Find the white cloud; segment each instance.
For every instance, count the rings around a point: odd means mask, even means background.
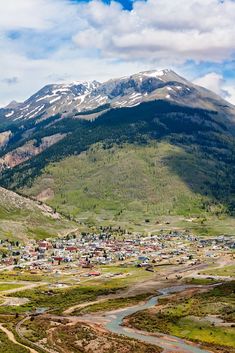
[[[194,80],[194,83],[200,86],[202,86],[214,92],[219,95],[223,95],[223,90],[224,80],[222,75],[215,73],[217,72],[212,72],[205,75]]]
[[[59,23],[63,22],[67,22],[68,16],[73,17],[76,13],[76,8],[68,3],[70,2],[66,0],[8,0],[1,3],[0,8],[1,8],[0,15],[0,30],[15,30],[24,29],[43,30],[52,28]]]
[[[134,1],[132,12],[124,10],[120,4],[114,1],[109,5],[97,0],[86,2],[72,2],[68,0],[7,0],[0,3],[0,105],[6,104],[9,100],[14,99],[22,100],[46,84],[58,79],[62,80],[91,79],[103,80],[128,74],[147,69],[160,68],[176,68],[183,75],[185,71],[184,64],[188,62],[214,62],[222,65],[224,59],[228,62],[234,57],[235,49],[235,2],[231,0],[160,0]],[[203,79],[219,94],[224,94],[226,83],[221,83],[222,78],[211,75]]]
[[[215,72],[211,72],[194,80],[193,82],[198,85],[206,88],[212,91],[226,99],[233,104],[235,104],[235,81],[233,85],[232,84],[232,83],[228,84],[224,79],[223,76]]]
[[[233,82],[233,85],[227,84],[224,86],[224,88],[228,94],[227,98],[226,99],[231,103],[234,105],[235,105],[235,82]]]
[[[74,39],[75,43],[81,48],[95,47],[100,50],[103,56],[116,57],[127,60],[156,60],[166,60],[166,62],[177,63],[189,60],[201,61],[203,60],[217,62],[232,58],[235,53],[235,2],[231,0],[220,1],[216,0],[161,0],[135,1],[132,12],[125,11],[114,2],[109,6],[104,4],[97,0],[82,6],[79,16],[86,19],[86,29],[78,32]],[[96,30],[97,42],[94,41],[94,34]]]

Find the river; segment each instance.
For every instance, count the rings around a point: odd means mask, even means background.
[[[192,286],[174,286],[157,291],[161,294],[150,299],[145,303],[141,305],[126,308],[117,312],[113,314],[108,314],[104,317],[107,319],[107,323],[105,325],[106,329],[116,334],[122,335],[145,342],[146,343],[153,344],[163,348],[165,352],[169,351],[181,353],[210,353],[209,351],[199,348],[198,346],[192,345],[179,338],[169,335],[159,333],[155,336],[152,336],[144,333],[144,332],[122,326],[123,319],[128,316],[142,310],[148,309],[155,306],[158,302],[159,297],[182,291]]]

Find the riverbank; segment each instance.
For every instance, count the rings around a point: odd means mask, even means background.
[[[27,339],[36,342],[42,347],[42,343],[47,347],[58,347],[63,348],[66,341],[67,347],[67,351],[75,351],[76,346],[75,342],[79,341],[81,351],[77,349],[78,352],[88,352],[91,346],[93,352],[105,353],[110,352],[111,347],[115,348],[115,352],[121,353],[123,352],[134,353],[138,352],[143,353],[145,352],[158,353],[162,352],[167,353],[210,353],[211,351],[200,348],[200,346],[169,335],[161,334],[153,335],[147,332],[142,332],[138,330],[122,326],[123,320],[130,315],[140,311],[155,307],[161,297],[178,293],[180,296],[182,292],[196,290],[202,291],[207,289],[201,286],[197,288],[186,285],[175,285],[171,287],[159,289],[157,296],[153,296],[149,299],[141,302],[137,305],[106,312],[91,313],[80,316],[44,314],[34,318],[34,320],[22,320],[22,324],[18,325],[18,333]],[[44,327],[45,331],[41,332],[39,327]],[[107,341],[107,337],[112,337],[112,341]],[[98,345],[103,342],[102,348]],[[75,340],[75,337],[80,338]]]
[[[195,292],[194,290],[188,291],[182,295],[174,295],[161,301],[162,305],[132,314],[123,321],[126,326],[140,330],[144,330],[150,333],[161,332],[168,335],[173,335],[183,339],[203,344],[205,347],[209,347],[214,352],[225,353],[231,353],[235,352],[235,317],[234,313],[235,305],[234,296],[235,282],[230,282],[222,285],[218,285],[209,291],[203,291]]]

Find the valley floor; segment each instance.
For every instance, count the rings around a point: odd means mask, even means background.
[[[3,240],[0,249],[5,255],[2,259],[0,267],[0,353],[160,353],[235,353],[235,303],[234,242],[232,237],[196,237],[186,232],[167,232],[152,236],[141,236],[137,233],[127,233],[121,228],[114,229],[110,228],[88,233],[69,233],[62,237],[40,241],[32,240],[26,245]]]
[[[56,298],[58,290],[49,289],[52,284],[45,278],[44,282],[29,282],[22,292],[22,287],[25,283],[20,283],[18,288],[5,288],[2,292],[2,306],[0,306],[0,334],[1,338],[0,353],[24,353],[28,352],[35,353],[69,353],[73,352],[80,353],[108,353],[112,352],[123,353],[174,353],[205,353],[210,352],[231,353],[235,351],[235,335],[234,300],[235,278],[231,276],[223,285],[211,279],[201,278],[199,273],[213,272],[221,274],[220,257],[212,266],[207,262],[190,267],[184,264],[177,266],[164,266],[156,272],[152,273],[140,269],[140,273],[130,271],[129,280],[95,279],[85,281],[78,286],[69,286],[59,291],[59,302]],[[234,261],[228,253],[223,259],[223,263],[229,264],[229,269],[234,265]],[[129,329],[119,326],[122,320],[118,322],[120,318],[124,318],[124,323]],[[10,298],[20,300],[15,304],[5,301]],[[25,303],[19,301],[23,299],[28,299]],[[157,296],[158,301],[152,301]],[[177,280],[176,275],[182,277]],[[110,271],[114,270],[111,265]]]

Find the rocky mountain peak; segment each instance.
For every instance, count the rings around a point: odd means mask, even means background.
[[[12,103],[5,108],[1,110],[1,116],[14,121],[20,120],[25,121],[31,119],[35,120],[36,123],[51,116],[58,114],[62,115],[63,117],[79,115],[81,113],[94,110],[101,106],[118,108],[134,106],[146,101],[161,100],[169,100],[179,104],[213,110],[223,106],[230,110],[234,109],[230,104],[211,92],[193,84],[170,69],[165,69],[161,70],[155,70],[145,71],[128,76],[109,80],[102,83],[95,81],[76,81],[69,83],[47,85],[33,95],[24,102],[20,104],[16,103]]]
[[[11,101],[5,108],[6,109],[15,109],[19,107],[22,103],[18,102],[15,100]]]

